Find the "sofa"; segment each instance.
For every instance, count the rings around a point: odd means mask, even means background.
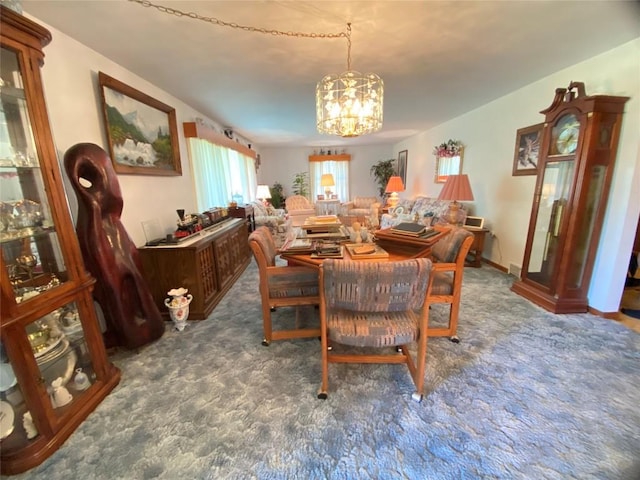
[[[448,214],[451,201],[423,196],[418,196],[414,199],[404,199],[400,200],[395,208],[388,213],[381,215],[380,228],[389,228],[403,222],[412,222],[417,221],[426,225],[449,224]],[[463,224],[467,215],[466,207],[462,203],[458,215],[457,224]]]
[[[341,207],[341,216],[358,216],[374,218],[378,218],[378,212],[381,206],[381,204],[377,197],[360,197],[356,196],[351,200],[342,204]]]
[[[269,229],[278,247],[280,247],[286,238],[287,233],[290,232],[291,220],[284,209],[276,209],[270,205],[266,206],[261,201],[254,201],[250,203],[254,210],[255,223],[256,227],[265,226]]]

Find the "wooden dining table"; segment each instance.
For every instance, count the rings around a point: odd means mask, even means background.
[[[390,228],[378,230],[374,234],[374,241],[388,253],[388,257],[384,258],[373,258],[371,259],[361,258],[353,259],[347,248],[343,248],[343,260],[366,261],[400,261],[415,258],[430,258],[432,246],[438,241],[449,233],[452,228],[448,226],[435,226],[436,234],[425,238],[415,237],[393,233]],[[326,258],[316,258],[310,253],[292,253],[282,249],[280,256],[290,264],[319,267]]]

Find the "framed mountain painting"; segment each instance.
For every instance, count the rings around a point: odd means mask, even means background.
[[[98,76],[102,100],[102,106],[111,159],[116,173],[127,174],[177,176],[182,175],[178,141],[175,109],[99,71]]]

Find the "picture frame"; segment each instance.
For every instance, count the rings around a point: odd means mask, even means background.
[[[538,171],[538,163],[541,145],[541,139],[544,122],[538,124],[523,128],[517,130],[512,174],[513,176],[536,175]]]
[[[398,153],[397,166],[397,172],[398,176],[402,179],[403,184],[406,189],[406,178],[407,168],[408,150],[403,150]]]
[[[100,71],[98,75],[103,115],[110,156],[116,173],[123,174],[182,176],[175,109],[111,77]]]

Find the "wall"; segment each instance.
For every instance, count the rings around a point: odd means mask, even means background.
[[[419,193],[437,196],[443,185],[432,182],[436,158],[431,154],[433,146],[451,138],[461,140],[466,145],[462,171],[469,175],[475,199],[471,206],[475,214],[486,218],[486,223],[496,237],[487,239],[484,256],[507,268],[511,262],[521,266],[524,253],[536,176],[512,176],[516,129],[543,122],[544,116],[538,112],[550,106],[556,87],[567,87],[571,81],[584,81],[588,95],[603,94],[627,96],[632,97],[626,104],[617,159],[597,257],[589,292],[589,306],[603,312],[617,312],[640,208],[640,38],[610,51],[544,78],[484,106],[395,145],[394,151],[408,149],[408,188],[404,195],[410,197]]]
[[[258,171],[258,183],[272,185],[276,181],[283,185],[286,197],[291,194],[294,174],[304,171],[308,171],[308,156],[313,154],[314,148],[274,148],[262,147],[260,151],[261,157],[261,165]],[[350,170],[350,183],[349,188],[350,196],[378,196],[378,187],[370,173],[371,166],[381,160],[386,160],[390,158],[397,158],[397,154],[391,145],[378,145],[374,146],[362,146],[342,147],[351,155]]]
[[[138,175],[118,175],[124,202],[122,222],[135,245],[143,245],[146,240],[141,222],[157,218],[165,234],[175,230],[177,217],[176,209],[183,208],[188,212],[196,211],[196,202],[190,164],[182,127],[183,122],[195,121],[198,117],[215,124],[200,113],[164,91],[52,27],[25,13],[29,17],[51,31],[53,40],[45,49],[45,62],[42,72],[48,111],[71,210],[75,219],[77,208],[76,196],[68,180],[62,163],[64,154],[74,144],[87,142],[94,143],[109,151],[103,121],[97,74],[101,71],[123,82],[176,109],[182,176],[169,177]]]

